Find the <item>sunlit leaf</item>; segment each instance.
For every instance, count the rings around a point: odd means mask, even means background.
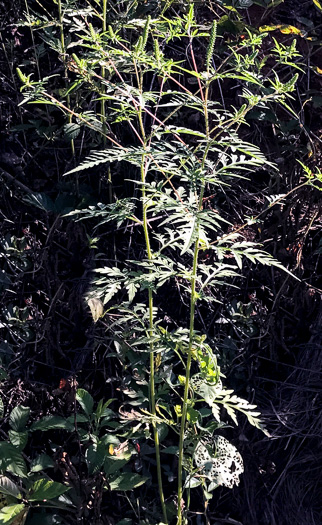
[[[281,33],[286,34],[297,34],[302,35],[302,31],[294,26],[290,25],[285,25],[280,28]]]
[[[61,495],[70,490],[70,488],[60,483],[56,482],[46,479],[40,479],[34,483],[30,489],[28,497],[29,501],[47,501],[56,498]]]
[[[8,525],[13,524],[13,521],[23,512],[25,508],[25,504],[14,504],[16,505],[11,505],[3,507],[0,511],[0,525]]]
[[[20,490],[18,486],[12,481],[7,477],[3,475],[0,475],[0,493],[14,497],[19,499],[21,496]]]
[[[312,0],[315,5],[318,9],[322,11],[322,5],[320,1],[318,0]]]

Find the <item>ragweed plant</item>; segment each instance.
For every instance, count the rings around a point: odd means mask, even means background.
[[[141,407],[130,416],[137,419],[134,434],[147,436],[154,442],[157,478],[163,524],[174,518],[173,510],[166,500],[163,479],[168,473],[162,462],[164,429],[177,439],[170,452],[177,457],[177,474],[176,517],[178,525],[187,520],[191,488],[201,487],[206,501],[211,498],[213,490],[220,485],[231,487],[238,482],[244,467],[239,453],[218,431],[230,419],[238,425],[237,413],[242,413],[256,428],[262,428],[256,406],[241,398],[225,387],[217,360],[217,349],[208,344],[196,321],[198,304],[220,302],[222,287],[236,286],[244,260],[282,268],[280,263],[258,245],[242,236],[246,223],[236,227],[227,213],[211,205],[211,195],[224,194],[233,186],[237,187],[261,169],[276,171],[276,166],[267,160],[258,147],[243,138],[247,114],[256,107],[263,108],[280,104],[287,107],[298,76],[292,73],[293,59],[298,56],[294,43],[285,53],[275,46],[271,58],[276,64],[268,69],[262,49],[267,33],[256,34],[247,29],[242,40],[231,44],[217,36],[217,20],[202,28],[195,17],[193,3],[183,14],[167,18],[166,11],[159,17],[124,17],[121,21],[107,14],[106,1],[101,13],[94,8],[79,15],[75,9],[70,28],[77,39],[68,63],[74,80],[63,98],[56,96],[44,82],[33,82],[31,78],[20,72],[26,101],[36,100],[53,104],[62,110],[75,125],[84,127],[103,136],[103,148],[92,152],[75,168],[65,174],[78,176],[91,168],[94,174],[102,166],[108,169],[115,189],[119,175],[133,190],[131,196],[110,192],[106,203],[69,212],[79,220],[87,218],[98,219],[97,229],[108,228],[110,223],[120,231],[131,229],[142,230],[137,238],[144,242],[144,251],[132,248],[137,258],[124,257],[112,264],[97,268],[87,299],[96,321],[103,316],[116,349],[116,354],[128,376],[125,391],[130,403]],[[226,103],[217,95],[219,86],[230,82],[239,85],[239,100]],[[169,291],[189,314],[179,316],[172,322],[171,305],[163,298]],[[179,39],[186,41],[186,56],[174,56],[173,47]],[[85,103],[86,93],[95,98],[97,112],[89,111]],[[72,110],[70,100],[76,93],[83,104]],[[224,58],[215,53],[218,42],[225,50]],[[287,73],[279,76],[279,65],[287,66]],[[210,262],[202,256],[211,253]],[[128,138],[122,141],[124,128]]]

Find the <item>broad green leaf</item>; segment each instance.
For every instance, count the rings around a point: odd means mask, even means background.
[[[21,495],[19,487],[7,477],[2,475],[0,475],[0,493],[3,494],[7,495],[20,499]]]
[[[70,423],[74,426],[76,420],[76,423],[88,423],[88,418],[86,415],[82,414],[76,414],[76,416],[74,415],[68,417],[67,420]]]
[[[3,507],[0,511],[0,525],[8,525],[12,524],[16,517],[23,512],[25,508],[25,504],[14,504],[16,505],[11,505]]]
[[[99,427],[102,428],[107,425],[110,421],[111,419],[115,418],[116,415],[114,411],[108,408],[107,407],[104,411],[104,416],[102,416],[99,425]]]
[[[93,411],[94,401],[92,397],[86,390],[82,389],[78,389],[76,395],[76,400],[78,401],[88,418],[91,419],[93,415]]]
[[[44,470],[48,468],[52,468],[56,465],[55,464],[51,457],[44,453],[36,457],[31,463],[30,467],[30,471],[34,473],[37,472]]]
[[[100,441],[100,442],[105,444],[106,445],[112,444],[113,445],[120,445],[120,441],[118,437],[113,434],[106,434],[105,437],[104,435]]]
[[[70,488],[60,483],[45,479],[40,479],[34,483],[30,489],[28,499],[30,501],[47,501],[56,498],[61,495],[70,490]]]
[[[8,431],[10,441],[19,451],[23,450],[27,444],[28,440],[28,432],[18,432],[14,430],[9,430],[9,433]]]
[[[126,465],[129,461],[131,457],[131,453],[124,453],[122,457],[120,458],[116,456],[112,456],[110,455],[105,458],[104,465],[104,470],[107,476],[109,476],[117,472]]]
[[[157,430],[159,438],[159,442],[161,443],[167,436],[169,431],[169,428],[167,424],[165,423],[160,423],[158,424],[157,425]]]
[[[199,411],[196,410],[191,407],[188,407],[187,412],[187,418],[190,423],[193,424],[197,423],[197,422],[199,419],[200,415]]]
[[[123,491],[132,490],[140,486],[146,482],[150,478],[146,476],[141,476],[138,474],[130,472],[125,473],[121,474],[112,481],[109,482],[109,488],[112,490]]]
[[[87,466],[88,466],[88,471],[89,475],[91,475],[98,471],[102,466],[104,462],[105,457],[108,453],[107,447],[105,444],[98,442],[100,443],[94,443],[90,445],[87,449],[85,454]]]
[[[96,421],[99,421],[100,418],[107,417],[112,413],[114,414],[112,410],[107,407],[116,399],[109,399],[109,400],[105,402],[101,399],[98,404],[97,407],[95,415]]]
[[[195,477],[188,477],[185,483],[185,488],[191,488],[189,489],[195,488],[201,485],[202,484],[202,480],[199,476],[199,478]]]
[[[21,405],[17,405],[12,411],[9,418],[9,422],[11,427],[14,431],[20,432],[26,430],[26,426],[29,416],[30,412],[30,408]]]
[[[63,417],[50,415],[51,416],[45,416],[41,419],[31,425],[30,430],[33,431],[39,430],[44,431],[55,429],[64,429],[70,431],[74,431],[74,425],[69,421]]]
[[[17,476],[26,477],[27,473],[27,470],[25,462],[21,454],[15,446],[10,443],[4,442],[0,442],[0,470],[4,472],[7,471],[11,472]]]

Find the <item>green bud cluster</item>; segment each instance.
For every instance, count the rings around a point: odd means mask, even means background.
[[[114,40],[115,38],[115,34],[111,25],[109,25],[108,28],[108,32],[111,39]]]
[[[153,45],[154,43],[154,52],[158,67],[159,69],[161,66],[161,54],[159,45],[158,40],[154,40]]]
[[[89,28],[91,36],[91,37],[94,43],[96,40],[96,33],[94,29],[92,24],[90,22],[89,24]]]
[[[150,14],[147,18],[147,20],[144,28],[142,40],[142,46],[141,50],[144,51],[147,43],[148,36],[150,24],[151,19]]]
[[[217,32],[217,23],[215,19],[214,21],[211,30],[209,42],[207,49],[206,56],[206,63],[207,71],[209,71],[211,63],[213,53],[216,40]]]
[[[138,53],[142,52],[143,48],[143,39],[141,35],[138,39],[137,43],[135,45],[135,51]]]

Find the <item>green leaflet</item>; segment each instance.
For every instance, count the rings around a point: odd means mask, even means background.
[[[116,477],[111,481],[109,482],[109,486],[110,490],[125,491],[132,490],[140,486],[146,482],[149,478],[146,476],[141,476],[137,474],[129,472],[126,472]]]
[[[24,460],[20,452],[15,446],[10,443],[4,442],[0,442],[0,469],[2,472],[7,471],[24,478],[27,474],[27,468]]]
[[[3,507],[0,510],[0,524],[3,525],[9,525],[23,512],[25,508],[25,504],[14,504],[16,505],[11,505]]]
[[[7,476],[1,475],[0,476],[0,493],[2,494],[11,496],[15,498],[20,499],[21,497],[21,493],[19,487],[11,480]]]
[[[58,416],[48,415],[50,416],[45,416],[41,419],[32,424],[30,428],[31,431],[47,431],[55,429],[64,429],[68,431],[74,431],[74,425],[66,419],[62,417]]]
[[[33,484],[30,489],[28,496],[29,501],[45,501],[49,500],[54,499],[70,490],[71,487],[68,487],[60,483],[45,479],[40,479]]]
[[[76,395],[76,399],[82,408],[89,420],[90,419],[92,418],[93,414],[94,401],[92,397],[86,390],[82,389],[78,389]]]
[[[19,405],[18,405],[11,411],[9,420],[11,428],[15,431],[19,432],[24,431],[29,417],[30,412],[30,408]]]

